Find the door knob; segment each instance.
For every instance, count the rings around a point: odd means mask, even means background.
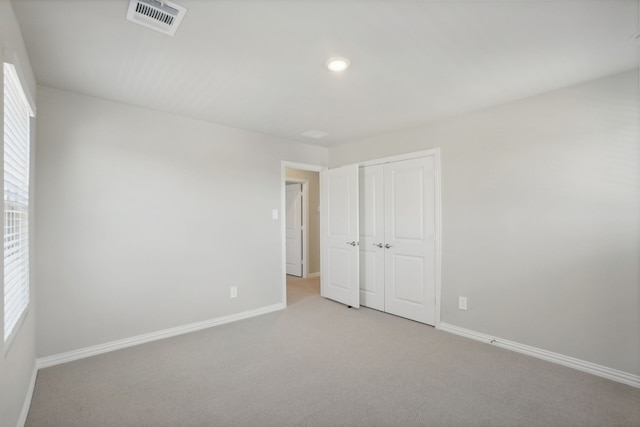
[[[355,245],[356,247],[358,243],[355,241],[351,241],[353,242],[346,242],[347,244],[355,247]]]
[[[381,243],[375,244],[374,242],[373,246],[375,246],[379,248],[383,248],[385,246]]]
[[[393,246],[389,244],[385,244],[384,247],[387,249],[391,248]]]

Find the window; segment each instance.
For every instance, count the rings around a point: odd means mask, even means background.
[[[30,118],[32,114],[31,109],[21,85],[15,68],[12,64],[4,63],[4,338],[6,343],[14,336],[20,321],[25,313],[29,303],[29,235],[28,231],[29,185]]]

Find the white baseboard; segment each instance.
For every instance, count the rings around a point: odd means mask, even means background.
[[[68,352],[37,359],[37,368],[43,368],[52,366],[121,349],[149,342],[184,334],[245,319],[281,310],[285,308],[284,304],[279,303],[273,305],[257,309],[186,325],[146,334],[84,348]]]
[[[306,276],[309,278],[318,277],[320,276],[320,272],[313,272],[315,273],[310,273]]]
[[[24,401],[22,409],[20,416],[18,420],[17,427],[24,427],[26,422],[32,399],[37,375],[38,368],[36,363],[34,363],[33,369],[29,385]]]
[[[441,321],[436,327],[440,330],[497,346],[506,349],[575,369],[635,387],[640,389],[640,376],[600,365],[590,362],[515,342],[503,339],[445,323]]]

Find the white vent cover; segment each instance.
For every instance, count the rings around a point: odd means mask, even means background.
[[[301,134],[303,136],[315,139],[320,139],[328,135],[327,133],[317,130],[309,130]]]
[[[130,0],[127,18],[129,20],[152,29],[172,36],[174,35],[186,12],[185,8],[164,0]]]

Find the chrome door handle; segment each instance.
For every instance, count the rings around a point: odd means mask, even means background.
[[[393,246],[389,244],[385,244],[384,247],[387,249],[391,248]]]
[[[375,244],[374,242],[373,246],[375,246],[379,248],[383,248],[385,246],[381,243]]]
[[[354,247],[358,245],[359,244],[355,241],[351,241],[353,242],[345,242],[349,245],[354,246]]]

